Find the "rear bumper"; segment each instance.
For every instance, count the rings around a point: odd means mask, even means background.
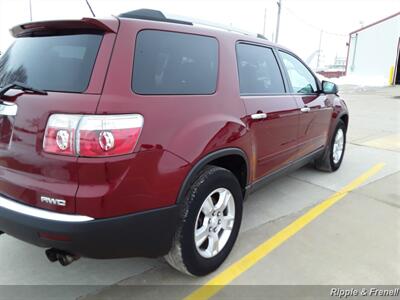
[[[138,256],[145,257],[157,257],[166,254],[170,249],[178,218],[178,212],[177,205],[123,216],[103,219],[93,219],[89,217],[55,213],[34,208],[0,197],[0,231],[21,240],[41,247],[52,248],[52,247],[69,252],[76,255],[93,258],[117,258]]]

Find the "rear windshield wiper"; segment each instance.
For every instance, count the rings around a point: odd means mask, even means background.
[[[8,90],[13,89],[17,89],[21,90],[25,92],[29,92],[41,95],[46,95],[48,94],[46,91],[32,87],[26,84],[19,82],[14,82],[0,89],[0,98],[1,98],[5,95]]]

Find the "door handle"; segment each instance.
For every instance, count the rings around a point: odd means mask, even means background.
[[[256,120],[265,119],[267,118],[267,114],[265,113],[255,113],[257,114],[252,114],[251,117],[252,120]]]
[[[304,107],[300,109],[301,112],[306,113],[310,112],[311,109],[308,107]]]

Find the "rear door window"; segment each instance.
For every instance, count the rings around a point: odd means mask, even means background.
[[[254,94],[275,94],[284,93],[285,91],[283,80],[277,61],[271,48],[243,43],[237,44],[237,59],[241,94],[249,95]]]
[[[132,82],[132,88],[135,93],[146,95],[203,95],[212,94],[216,91],[218,67],[218,43],[215,38],[197,35],[153,30],[144,30],[138,33],[136,43]]]
[[[16,81],[24,83],[43,90],[62,92],[73,92],[80,93],[85,91],[88,86],[102,38],[101,34],[73,34],[67,35],[28,37],[18,38],[6,53],[0,57],[0,88]]]

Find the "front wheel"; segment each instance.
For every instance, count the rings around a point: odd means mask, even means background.
[[[229,254],[232,249],[237,237],[240,227],[242,215],[242,206],[243,198],[240,184],[234,175],[228,170],[220,167],[212,166],[207,166],[199,175],[197,179],[192,185],[183,201],[181,211],[181,221],[174,238],[172,248],[165,258],[170,265],[180,271],[191,275],[202,276],[207,274],[217,269],[223,262]]]
[[[327,149],[322,157],[316,160],[315,164],[316,168],[325,171],[332,172],[338,170],[342,162],[344,155],[346,143],[346,133],[347,129],[345,123],[341,120],[339,120],[329,145]]]

